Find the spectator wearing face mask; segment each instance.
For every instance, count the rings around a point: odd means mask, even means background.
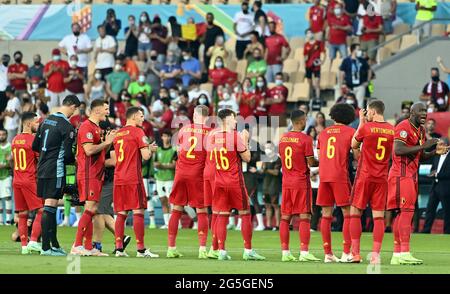
[[[47,80],[47,88],[48,96],[50,96],[50,100],[48,104],[50,110],[54,107],[61,105],[63,100],[65,97],[65,93],[66,87],[64,81],[64,74],[68,71],[70,67],[66,60],[61,60],[61,54],[59,49],[52,49],[52,60],[47,63],[44,68],[44,76]]]
[[[188,92],[189,98],[189,102],[191,102],[195,99],[197,99],[200,95],[204,94],[207,98],[208,102],[211,103],[211,99],[210,95],[207,91],[200,88],[200,84],[199,80],[194,79],[190,81]]]
[[[206,55],[208,58],[208,63],[204,63],[206,64],[204,65],[210,69],[214,68],[214,61],[219,57],[221,57],[223,61],[227,59],[228,55],[228,51],[226,49],[224,44],[224,40],[223,36],[217,36],[214,46],[210,47],[206,53]],[[226,64],[223,65],[226,67]]]
[[[364,102],[366,89],[368,82],[371,78],[371,72],[368,64],[366,60],[362,56],[362,52],[359,44],[351,44],[351,55],[345,58],[342,62],[339,69],[340,70],[339,77],[339,84],[345,86],[351,90],[356,96],[358,103],[358,108],[364,108]]]
[[[72,23],[72,34],[67,35],[59,42],[58,46],[61,52],[68,57],[76,54],[78,58],[78,62],[77,66],[83,70],[83,74],[86,80],[87,79],[89,59],[89,54],[93,49],[91,41],[87,34],[81,33],[81,26],[77,23]]]
[[[80,101],[84,101],[84,73],[83,69],[77,66],[78,62],[78,58],[77,55],[72,55],[69,60],[69,65],[70,65],[69,69],[65,72],[64,77],[64,81],[66,88],[67,95],[73,94],[77,96]]]
[[[150,38],[152,45],[152,49],[156,51],[158,54],[158,60],[162,62],[164,62],[167,50],[167,45],[169,42],[168,31],[166,27],[161,24],[161,18],[157,15],[153,18],[153,22],[151,30]]]
[[[308,10],[309,22],[309,26],[311,29],[311,31],[314,35],[314,39],[320,41],[322,41],[323,37],[323,33],[325,24],[325,19],[326,11],[324,7],[320,4],[320,0],[314,0],[314,5],[310,7],[309,12]]]
[[[132,81],[136,81],[138,78],[139,72],[140,72],[139,68],[136,63],[132,58],[128,57],[123,54],[119,54],[117,57],[118,59],[123,60],[123,70],[129,74],[130,78]]]
[[[41,55],[37,54],[33,56],[33,64],[29,66],[29,68],[27,74],[27,79],[28,83],[33,84],[32,82],[33,78],[36,82],[37,80],[37,85],[42,81],[44,80],[43,71],[44,73],[44,66],[41,62]]]
[[[219,85],[234,84],[237,78],[237,73],[234,72],[224,67],[223,59],[221,57],[217,57],[214,63],[214,68],[209,70],[209,80],[213,85],[214,87],[218,87]]]
[[[330,60],[330,67],[332,62],[336,57],[336,53],[339,51],[341,58],[345,58],[347,55],[347,50],[346,41],[348,33],[352,31],[352,27],[351,22],[349,17],[343,13],[342,4],[336,3],[334,10],[332,15],[327,18],[327,21],[329,28],[328,36]]]
[[[242,84],[242,91],[237,102],[239,103],[239,111],[240,115],[244,118],[254,115],[254,113],[256,109],[256,98],[253,87],[252,86],[251,80],[249,78],[245,78]]]
[[[275,86],[268,90],[268,96],[266,100],[266,104],[269,108],[268,113],[269,116],[278,116],[279,120],[280,126],[286,126],[287,123],[286,118],[286,109],[287,105],[288,89],[283,85],[284,81],[283,74],[280,72],[275,75]]]
[[[238,12],[234,16],[234,20],[233,29],[237,37],[236,45],[235,50],[237,59],[240,60],[244,58],[244,52],[247,46],[250,42],[250,37],[251,33],[254,29],[255,25],[254,20],[254,15],[249,12],[249,5],[247,1],[244,1],[241,6],[242,10]]]
[[[147,98],[149,98],[152,92],[152,88],[151,87],[146,81],[145,73],[141,72],[140,74],[139,72],[138,80],[130,83],[128,87],[128,92],[134,100],[136,98],[138,94],[140,94],[144,95],[144,97],[145,101],[150,100]]]
[[[103,25],[105,28],[106,34],[113,37],[115,40],[121,28],[121,24],[122,24],[120,19],[117,19],[114,9],[110,8],[107,11],[106,19],[104,20]]]
[[[230,109],[237,113],[239,112],[239,107],[235,97],[232,93],[232,91],[230,87],[226,86],[219,86],[218,91],[219,100],[217,110],[219,111],[223,109]]]
[[[119,127],[122,126],[125,126],[126,122],[126,111],[129,106],[130,106],[130,102],[131,98],[127,91],[127,89],[122,89],[119,93],[116,100],[112,99],[110,101],[110,116],[114,117],[116,121],[113,123]]]
[[[426,84],[423,89],[421,94],[420,99],[428,103],[433,103],[437,105],[438,111],[447,111],[449,107],[449,86],[444,82],[440,80],[439,68],[431,68],[431,81]]]
[[[167,88],[170,88],[176,85],[177,83],[178,78],[181,72],[181,68],[179,64],[177,64],[174,54],[172,51],[168,51],[166,61],[160,72],[160,77],[162,81],[163,86]]]
[[[75,129],[78,129],[82,122],[83,123],[86,119],[87,121],[88,117],[86,113],[86,104],[83,100],[83,102],[81,102],[77,112],[73,115],[71,116],[69,120],[72,125]]]
[[[106,96],[106,84],[102,79],[102,75],[100,70],[96,70],[90,80],[88,81],[86,89],[86,97],[88,97],[89,101],[92,101],[98,99],[104,99]]]
[[[250,63],[253,61],[253,57],[252,52],[253,54],[254,49],[259,49],[265,56],[265,50],[264,46],[260,41],[260,37],[258,32],[254,31],[251,34],[250,44],[248,44],[246,50],[244,51],[244,55],[248,62]]]
[[[14,58],[15,63],[8,66],[8,74],[9,84],[13,86],[16,90],[18,96],[26,92],[27,88],[26,80],[26,76],[28,71],[28,67],[27,65],[22,63],[23,55],[21,51],[16,51],[13,56]]]
[[[325,60],[326,57],[324,43],[321,41],[315,39],[315,36],[311,30],[307,30],[306,34],[306,38],[307,42],[305,43],[303,51],[305,62],[306,75],[305,76],[309,84],[312,91],[310,93],[310,98],[320,98],[320,83],[321,65]],[[314,93],[314,96],[311,94]]]
[[[249,77],[254,85],[258,76],[263,75],[265,75],[268,67],[266,61],[262,58],[262,53],[259,49],[255,48],[253,52],[253,57],[254,61],[248,65],[247,70],[247,77]]]
[[[150,38],[151,30],[152,32],[150,19],[148,13],[144,11],[145,12],[142,12],[139,19],[138,36],[138,56],[139,60],[145,62],[150,54],[152,47]]]
[[[107,94],[112,98],[116,100],[117,100],[119,92],[123,89],[127,89],[130,81],[130,77],[127,72],[123,71],[122,60],[118,59],[116,59],[114,67],[114,71],[106,76],[106,80],[107,82],[106,86]]]
[[[378,45],[380,36],[383,31],[383,21],[382,17],[376,15],[368,14],[362,17],[362,36],[360,37],[361,41],[361,48],[367,55],[369,59],[371,64],[375,64],[376,60],[377,50],[371,50]]]
[[[5,90],[8,85],[9,85],[8,76],[8,65],[10,60],[10,56],[7,54],[3,54],[2,57],[2,62],[0,65],[0,113],[3,112],[6,106],[7,100]],[[2,121],[0,121],[0,126],[2,123]]]
[[[32,99],[32,98],[29,93],[25,93],[21,95],[22,107],[22,113],[29,112],[36,112],[36,105]]]
[[[255,95],[255,109],[254,113],[256,117],[265,116],[267,116],[267,108],[266,99],[267,99],[269,95],[267,85],[267,83],[264,76],[263,75],[259,75],[256,80]]]
[[[291,51],[290,45],[289,44],[284,36],[276,32],[276,23],[272,21],[269,23],[269,27],[271,35],[266,38],[265,43],[267,49],[265,53],[265,59],[267,63],[266,79],[268,83],[272,83],[274,81],[276,73],[282,72],[283,68],[283,63],[288,57]]]
[[[160,118],[161,119],[156,119],[153,115],[153,113],[150,117],[150,122],[154,128],[154,129],[158,130],[158,134],[162,134],[163,132],[168,130],[169,132],[171,129],[171,125],[174,115],[173,111],[170,108],[170,99],[168,98],[163,98],[165,99],[161,99],[162,105],[162,114]]]
[[[208,101],[209,97],[205,94],[200,94],[197,99],[194,99],[192,105],[193,105],[192,110],[189,114],[190,117],[193,117],[193,113],[196,106],[201,105],[207,106],[209,109],[209,114],[211,115],[213,112],[213,105]]]
[[[193,57],[191,51],[186,48],[182,50],[182,56],[183,60],[181,64],[181,73],[180,71],[183,88],[187,88],[189,86],[189,82],[193,79],[200,79],[201,77],[201,65],[199,61],[195,58]]]
[[[128,25],[129,26],[124,29],[125,37],[125,48],[124,52],[125,56],[133,58],[133,57],[138,55],[138,37],[139,33],[138,28],[136,25],[136,20],[134,15],[129,15],[128,18]]]
[[[147,77],[147,82],[152,88],[154,92],[155,93],[159,92],[159,89],[161,85],[160,72],[163,67],[164,67],[164,63],[161,62],[157,60],[157,53],[154,49],[150,53],[150,57],[147,62],[145,66],[145,70]]]
[[[210,65],[210,58],[212,58],[206,54],[209,52],[210,47],[215,46],[213,45],[217,43],[217,36],[221,36],[223,41],[225,35],[222,29],[218,26],[214,24],[214,14],[210,12],[206,14],[207,28],[205,34],[201,37],[200,41],[204,44],[204,64],[207,69]]]

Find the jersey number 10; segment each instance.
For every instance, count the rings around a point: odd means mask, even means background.
[[[18,149],[18,152],[16,148],[13,149],[14,159],[14,168],[15,170],[19,170],[19,169],[23,171],[25,170],[27,166],[26,161],[26,151],[22,148]]]

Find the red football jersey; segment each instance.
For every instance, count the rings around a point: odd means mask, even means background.
[[[211,130],[213,131],[210,131],[206,138],[206,142],[205,146],[206,146],[207,155],[205,160],[205,164],[203,176],[204,179],[208,178],[209,179],[214,179],[215,175],[216,167],[216,162],[214,157],[212,135],[214,134],[215,130]]]
[[[325,8],[320,5],[316,6],[315,5],[310,8],[309,12],[309,16],[310,24],[311,22],[310,28],[313,33],[317,33],[322,31],[324,26],[325,20]]]
[[[357,141],[362,143],[361,154],[358,162],[357,177],[365,178],[375,182],[379,181],[383,182],[387,181],[388,176],[389,164],[393,148],[394,134],[394,127],[390,124],[386,122],[368,122],[359,130],[355,137]]]
[[[16,73],[20,74],[27,73],[28,71],[28,66],[25,64],[20,63],[22,64],[13,64],[8,67],[8,73]],[[24,78],[22,79],[20,78],[10,79],[10,84],[17,90],[27,90],[27,86],[26,79]]]
[[[208,127],[200,124],[190,124],[180,129],[178,133],[178,159],[176,163],[176,173],[182,173],[193,177],[198,176],[202,176],[204,171],[206,156],[205,139],[207,135],[212,129]]]
[[[212,154],[216,169],[215,170],[215,185],[221,187],[245,187],[242,170],[242,162],[239,154],[247,150],[245,145],[237,131],[228,132],[222,131],[217,131],[212,134],[211,142],[212,144]]]
[[[286,188],[298,188],[300,184],[309,181],[309,176],[310,172],[306,158],[314,156],[313,147],[313,142],[311,137],[301,132],[290,131],[286,133],[281,137],[279,145],[279,152],[282,163],[282,186]]]
[[[29,185],[32,183],[36,183],[36,170],[39,153],[34,152],[32,149],[32,144],[35,136],[31,134],[27,133],[23,133],[14,137],[11,148],[14,162],[14,170],[13,185]]]
[[[103,179],[105,162],[105,149],[98,153],[90,156],[87,156],[83,147],[84,144],[89,143],[96,145],[100,144],[102,142],[101,137],[102,133],[102,129],[97,125],[88,119],[80,125],[78,132],[77,139],[77,154],[76,158],[77,168],[77,179],[80,180],[96,179],[101,180]]]
[[[425,131],[423,127],[416,128],[409,120],[410,119],[405,119],[396,126],[395,129],[394,141],[400,141],[404,142],[408,146],[415,146],[424,144],[426,140]],[[410,156],[398,156],[393,153],[392,158],[393,162],[392,166],[390,170],[389,176],[393,176],[410,177],[416,178],[418,172],[419,162],[422,152],[418,152],[414,157]]]
[[[349,156],[351,149],[351,143],[355,130],[349,126],[341,125],[334,125],[329,127],[328,127],[321,132],[318,138],[317,149],[319,149],[319,176],[321,182],[334,182],[345,183],[349,182],[348,166],[349,164]]]
[[[363,17],[363,27],[367,29],[372,29],[370,30],[376,29],[380,26],[383,26],[383,18],[380,16],[368,17],[370,16],[366,15],[364,16]],[[381,33],[368,33],[364,32],[361,37],[362,42],[363,41],[369,41],[373,40],[378,41],[379,37]]]
[[[306,42],[304,46],[304,50],[303,52],[306,60],[305,65],[306,68],[311,68],[314,70],[320,70],[320,65],[316,65],[315,66],[314,61],[318,59],[320,60],[321,54],[325,50],[324,43],[320,41],[316,40],[313,42]]]
[[[133,126],[125,126],[119,130],[115,137],[113,145],[116,156],[116,164],[114,176],[114,185],[133,185],[142,183],[143,180],[142,175],[142,158],[140,149],[148,147],[149,143],[147,138],[144,132],[141,128]]]
[[[335,26],[347,26],[351,25],[351,21],[349,17],[346,15],[342,15],[341,17],[331,16],[328,19],[328,24],[330,28],[329,31],[329,43],[333,45],[337,45],[346,44],[347,32],[347,31],[335,28]]]

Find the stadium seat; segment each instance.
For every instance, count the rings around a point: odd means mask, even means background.
[[[338,57],[334,59],[331,66],[331,72],[336,73],[338,73],[339,72],[339,68],[342,63],[343,59]]]
[[[303,48],[304,44],[304,39],[300,37],[294,37],[290,39],[289,43],[291,50],[291,52],[289,58],[294,58],[295,49],[298,48]]]
[[[299,83],[300,83],[304,81],[305,77],[305,71],[301,70],[294,72],[290,74],[289,78],[289,82],[294,83],[292,84]]]
[[[203,90],[207,91],[210,94],[208,95],[212,95],[213,89],[213,84],[211,83],[204,83],[200,85],[200,89]]]
[[[444,24],[432,24],[432,36],[443,36],[445,34],[446,30],[446,25]]]
[[[236,71],[237,65],[237,63],[238,61],[234,59],[228,59],[227,61],[227,65],[226,65],[228,69],[230,69],[232,71]]]
[[[288,102],[308,101],[309,101],[309,97],[310,87],[308,83],[309,82],[301,82],[303,83],[298,83],[294,84],[292,94],[289,98],[288,96]]]
[[[243,59],[238,61],[236,67],[236,71],[238,75],[238,80],[242,81],[245,76],[246,76],[247,65],[247,60]]]
[[[417,45],[417,36],[412,34],[407,34],[402,37],[401,43],[400,50],[404,50],[412,46]]]
[[[393,34],[398,35],[405,33],[408,33],[410,29],[410,26],[408,24],[402,23],[400,24],[399,24],[394,27]]]
[[[379,48],[377,54],[377,62],[380,63],[384,60],[391,56],[391,51],[388,47],[384,46],[384,47]]]
[[[95,60],[91,60],[88,65],[88,76],[90,77],[94,75],[96,63]]]
[[[294,52],[294,59],[302,62],[304,61],[303,47],[299,48],[292,48],[292,50],[296,50]]]
[[[297,72],[299,68],[299,63],[297,60],[293,59],[288,59],[284,61],[283,66],[283,72],[290,74],[289,73]]]
[[[397,53],[400,49],[401,38],[399,38],[386,44],[386,45],[383,47],[388,49],[393,53]],[[386,42],[391,40],[396,37],[398,36],[392,34],[386,36]]]
[[[137,66],[138,66],[139,70],[140,71],[144,71],[146,66],[146,63],[143,61],[135,61]]]
[[[228,39],[225,43],[225,49],[230,53],[235,52],[236,39],[235,38],[232,38]]]
[[[336,78],[337,74],[333,72],[327,71],[323,71],[321,72],[320,85],[320,89],[325,90],[333,89],[336,83]]]

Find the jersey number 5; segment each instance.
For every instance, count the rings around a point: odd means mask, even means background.
[[[119,156],[117,160],[119,161],[117,162],[122,162],[124,159],[124,153],[123,146],[124,142],[122,138],[121,140],[118,140],[117,142],[119,145]]]
[[[387,142],[387,138],[379,137],[381,138],[378,138],[377,148],[376,159],[380,161],[384,160],[386,150],[385,146],[382,145],[383,142]]]
[[[27,166],[26,163],[26,152],[25,150],[21,148],[17,150],[18,149],[14,148],[13,151],[14,156],[15,170],[25,170]]]

